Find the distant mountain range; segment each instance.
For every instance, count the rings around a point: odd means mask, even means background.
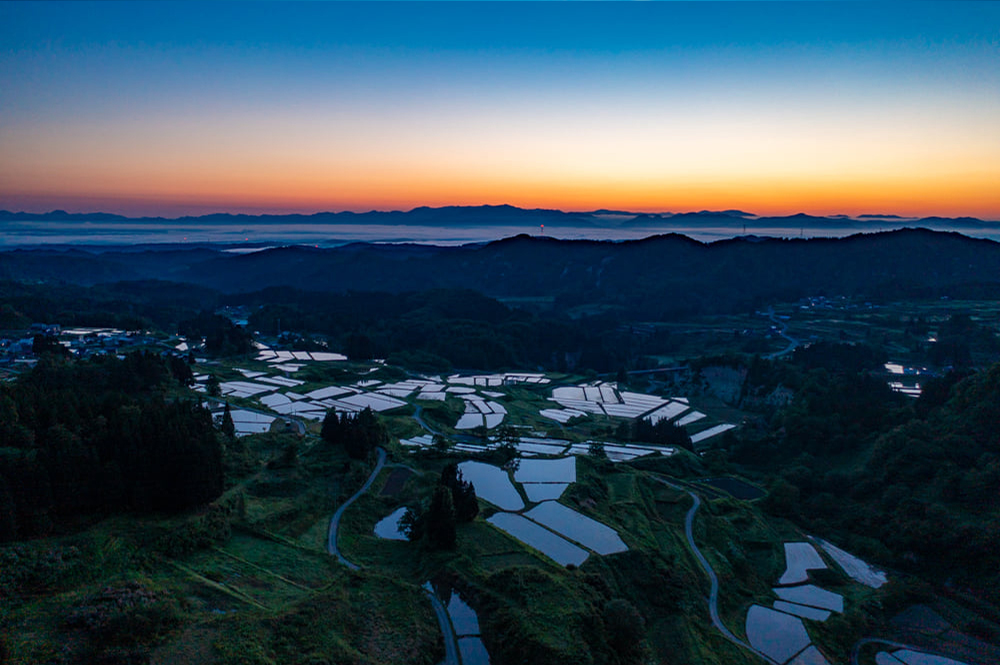
[[[815,216],[802,213],[784,216],[760,216],[737,210],[668,213],[639,213],[624,211],[599,210],[586,212],[569,212],[545,209],[525,209],[507,205],[419,207],[409,211],[321,212],[310,214],[265,214],[257,215],[222,213],[172,218],[156,217],[130,217],[108,213],[70,213],[59,210],[43,213],[29,213],[0,210],[0,225],[6,222],[34,222],[57,221],[61,222],[225,224],[366,224],[409,225],[448,227],[541,225],[608,228],[613,227],[654,227],[665,230],[676,225],[693,226],[746,225],[748,231],[756,228],[795,229],[805,226],[812,228],[832,227],[855,228],[860,231],[903,226],[942,229],[965,229],[981,227],[1000,227],[1000,223],[968,217],[950,218],[940,217],[906,218],[890,214]]]
[[[485,244],[445,247],[427,245],[355,243],[334,248],[290,246],[237,254],[209,247],[93,252],[49,249],[0,251],[0,279],[91,284],[143,280],[162,280],[233,293],[286,288],[326,292],[371,291],[401,292],[440,288],[467,288],[498,298],[546,296],[565,306],[595,302],[651,318],[678,313],[739,311],[811,295],[846,295],[870,298],[923,297],[1000,297],[1000,243],[951,233],[908,229],[831,239],[780,239],[751,236],[705,243],[674,233],[633,241],[562,240],[521,235]]]

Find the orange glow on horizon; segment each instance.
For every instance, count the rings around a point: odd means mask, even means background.
[[[176,216],[214,212],[239,212],[247,214],[409,210],[418,207],[497,205],[576,211],[608,209],[650,213],[737,209],[763,216],[803,213],[818,215],[894,214],[906,217],[967,216],[1000,221],[1000,195],[990,174],[943,178],[864,180],[836,179],[820,182],[761,178],[754,181],[709,183],[697,181],[684,183],[656,182],[516,182],[488,183],[469,178],[465,182],[435,178],[433,174],[405,180],[386,173],[385,182],[316,177],[300,180],[290,176],[266,183],[224,183],[161,182],[159,188],[141,186],[139,179],[122,188],[92,186],[57,192],[33,191],[27,188],[0,198],[0,208],[38,212],[60,209],[76,212],[108,212],[134,216]]]

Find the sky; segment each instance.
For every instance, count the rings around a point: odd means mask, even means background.
[[[405,210],[418,206],[501,204],[569,210],[677,211],[739,209],[758,214],[876,214],[971,216],[1000,221],[1000,2],[916,2],[391,3],[265,2],[50,3],[4,2],[0,4],[0,209],[174,216],[212,212],[287,212]]]

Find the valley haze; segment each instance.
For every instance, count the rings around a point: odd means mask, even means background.
[[[140,245],[200,243],[245,246],[269,244],[303,244],[327,247],[356,241],[384,243],[416,243],[446,245],[486,242],[523,233],[565,239],[634,240],[658,234],[679,233],[704,242],[746,235],[785,237],[835,237],[905,228],[920,228],[959,232],[972,237],[1000,239],[1000,222],[964,217],[905,217],[893,214],[833,215],[757,215],[739,210],[655,213],[608,210],[577,212],[543,209],[525,209],[507,205],[420,207],[406,211],[332,212],[257,215],[225,213],[175,217],[131,217],[108,213],[69,213],[61,210],[44,213],[0,211],[0,247]]]

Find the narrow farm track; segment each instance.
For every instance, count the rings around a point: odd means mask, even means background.
[[[777,318],[772,309],[769,312],[769,317],[772,322],[779,327],[777,334],[789,342],[789,346],[780,351],[765,355],[764,358],[771,359],[784,356],[794,351],[800,344],[799,340],[790,336],[787,332],[788,326],[786,322]]]
[[[431,603],[437,619],[444,639],[445,651],[445,658],[440,665],[459,665],[459,659],[457,649],[457,638],[454,632],[447,613],[446,609],[431,587],[430,583],[425,583],[423,588]]]
[[[338,549],[337,538],[340,520],[345,510],[369,488],[384,466],[386,459],[386,452],[380,446],[377,450],[377,462],[373,470],[360,489],[339,507],[331,518],[329,527],[327,549],[330,554],[336,556],[339,561],[352,570],[358,570],[359,566],[347,560]]]
[[[771,661],[745,642],[737,637],[724,625],[718,612],[718,598],[719,584],[717,575],[706,558],[695,543],[693,535],[693,520],[701,504],[700,497],[682,487],[661,478],[653,476],[653,479],[672,488],[685,492],[693,498],[693,505],[686,515],[685,522],[685,534],[690,548],[701,566],[708,575],[710,582],[710,594],[708,599],[709,613],[713,624],[720,633],[729,641],[771,662]]]
[[[419,405],[414,405],[415,411],[412,417],[425,431],[432,435],[440,435],[440,432],[433,429],[423,420],[422,415],[423,407]]]
[[[346,559],[340,551],[337,542],[337,538],[340,520],[346,509],[363,494],[368,490],[385,465],[386,459],[386,451],[380,447],[376,449],[378,455],[375,467],[360,489],[339,507],[331,518],[328,536],[327,551],[351,570],[359,570],[360,566]],[[424,589],[431,603],[442,633],[445,649],[445,658],[441,665],[459,665],[456,638],[446,611],[441,602],[433,592],[428,583]]]

